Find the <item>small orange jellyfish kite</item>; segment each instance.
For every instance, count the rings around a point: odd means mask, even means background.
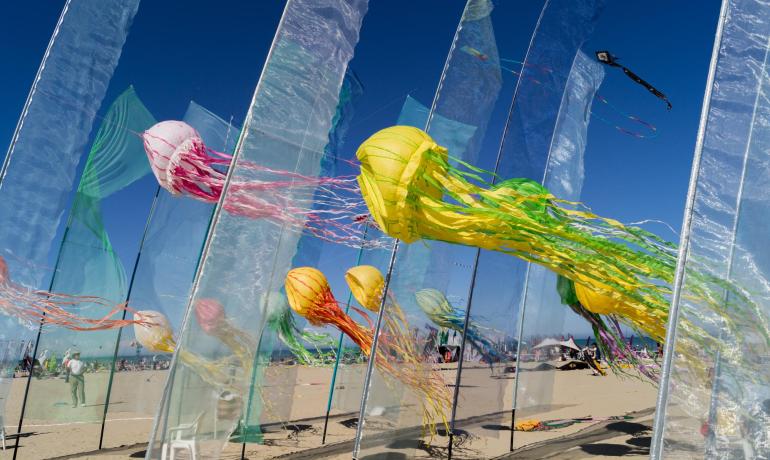
[[[381,331],[375,361],[376,367],[386,375],[393,376],[420,396],[424,425],[431,436],[436,435],[436,424],[439,420],[447,427],[446,411],[451,405],[451,396],[440,374],[425,367],[420,361],[413,340],[408,336],[407,329],[398,319],[394,320],[387,315]],[[301,267],[290,270],[286,278],[285,287],[290,306],[297,313],[316,326],[329,325],[335,326],[353,340],[367,356],[371,357],[374,329],[361,326],[342,310],[332,293],[327,280],[323,273],[313,267]],[[382,276],[374,267],[363,266],[349,270],[345,277],[358,301],[367,309],[374,312],[379,311],[384,283]],[[353,310],[366,319],[371,327],[372,321],[364,311],[352,306]]]
[[[342,311],[332,293],[327,280],[323,273],[313,267],[301,267],[290,270],[286,277],[286,291],[288,300],[291,307],[296,313],[305,318],[314,326],[334,325],[348,336],[360,347],[365,354],[369,356],[372,344],[372,332],[354,321],[349,315]]]

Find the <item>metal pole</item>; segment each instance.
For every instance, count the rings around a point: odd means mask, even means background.
[[[31,382],[33,375],[34,363],[36,356],[44,322],[44,319],[41,319],[39,328],[37,333],[31,364],[30,372],[26,382],[19,422],[18,424],[14,449],[13,460],[16,460],[19,444],[20,435],[21,433],[28,395]]]
[[[326,439],[328,424],[336,382],[337,374],[341,357],[344,337],[344,333],[340,333],[337,350],[336,359],[330,384],[330,388],[322,435],[322,445],[324,445]],[[348,297],[348,301],[346,306],[345,313],[348,314],[353,300],[353,296],[351,292]],[[362,247],[359,251],[357,258],[356,265],[360,265],[362,258],[364,249]],[[365,242],[369,228],[368,223],[365,224],[362,238]]]
[[[510,430],[511,435],[509,448],[511,452],[513,448],[515,425],[515,412],[516,400],[518,396],[519,380],[519,362],[518,357],[520,356],[521,344],[524,332],[524,323],[526,315],[526,307],[529,296],[529,285],[532,263],[529,261],[525,274],[523,290],[523,295],[519,320],[519,330],[518,332],[519,340],[517,344],[517,353],[516,382],[514,387],[513,406]],[[545,186],[548,176],[550,162],[557,125],[554,125],[554,132],[553,130],[547,157],[545,163],[541,184]],[[565,90],[556,119],[558,121],[566,94],[566,88]],[[568,85],[574,68],[574,63],[577,56],[576,53],[566,84]]]
[[[511,453],[514,449],[514,436],[516,413],[516,403],[518,395],[518,385],[521,369],[520,364],[521,350],[521,346],[523,339],[526,298],[526,289],[521,302],[518,323],[518,338],[517,343],[515,377],[516,381],[514,387],[511,416],[510,433],[509,450]],[[525,275],[525,280],[528,280],[531,264],[527,264],[527,267]]]
[[[523,60],[520,73],[514,91],[509,108],[505,126],[502,134],[494,169],[493,181],[495,181],[501,164],[505,143],[510,127],[516,100],[518,96],[521,86],[522,78],[525,68],[524,67],[528,60],[545,13],[550,4],[550,0],[545,0],[543,7],[536,23],[528,45],[527,51]],[[517,384],[514,384],[514,390],[511,425],[511,429],[510,450],[513,450],[513,430],[515,415],[516,394]],[[520,326],[516,355],[517,359],[517,370],[519,361],[521,338],[521,325],[523,317],[523,309],[520,314],[519,324]],[[477,248],[477,253],[476,260],[478,260],[481,250]],[[469,314],[470,302],[466,311],[466,316]],[[529,268],[528,263],[526,275],[528,278]],[[474,279],[475,277],[476,267],[474,267]],[[457,401],[452,402],[456,405]]]
[[[699,128],[697,136],[690,181],[680,241],[677,268],[675,273],[672,300],[670,308],[665,341],[664,356],[661,368],[660,386],[656,406],[650,454],[651,460],[658,460],[662,458],[663,450],[663,436],[669,392],[668,383],[675,350],[676,326],[687,260],[694,209],[704,142],[711,102],[711,98],[719,55],[728,8],[729,0],[723,0],[720,13],[704,97]]]
[[[129,282],[125,300],[127,306],[130,299],[142,252],[154,214],[162,187],[158,186],[152,202],[140,243]],[[114,351],[112,365],[108,383],[100,432],[99,443],[98,449],[102,450],[106,420],[110,399],[115,370],[115,363],[120,346],[120,342],[122,334],[122,328],[118,328]],[[127,312],[124,308],[121,319],[125,320]]]
[[[399,240],[395,240],[391,254],[388,270],[386,276],[381,300],[374,332],[372,344],[363,386],[362,398],[357,425],[352,458],[358,460],[361,444],[361,438],[363,434],[363,428],[365,420],[365,415],[370,389],[372,375],[376,359],[377,348],[382,320],[384,314],[387,296],[388,288],[390,282],[395,260],[399,245]]]
[[[374,367],[374,362],[376,358],[376,351],[384,308],[386,300],[396,255],[399,245],[399,240],[395,240],[389,264],[384,286],[380,309],[378,314],[371,354],[368,362],[358,420],[354,442],[353,459],[357,460],[360,453],[361,442],[361,438],[363,434],[363,429],[366,407],[368,400],[371,382],[371,377]],[[429,132],[430,128],[438,103],[446,76],[465,18],[468,7],[472,0],[468,0],[464,8],[460,21],[456,30],[440,76],[435,95],[428,113],[428,119],[426,120],[425,131]]]
[[[252,371],[249,382],[250,382],[245,416],[242,420],[241,427],[241,434],[243,439],[241,453],[241,460],[245,460],[245,458],[248,431],[248,425],[251,414],[251,408],[253,401],[256,375],[259,363],[260,351],[262,347],[267,317],[266,317],[261,321],[260,334],[260,338],[252,360]],[[214,437],[219,435],[215,432]]]
[[[453,400],[450,419],[450,427],[448,435],[448,460],[452,459],[453,440],[456,423],[456,413],[462,372],[463,368],[465,351],[467,342],[467,333],[470,320],[470,313],[476,280],[479,261],[481,251],[477,249],[475,256],[465,313],[460,346],[457,369],[455,377],[455,382],[453,392]]]
[[[23,422],[27,404],[29,391],[33,375],[34,365],[37,354],[42,332],[44,325],[45,311],[39,325],[32,357],[30,373],[27,379],[21,409],[14,449],[13,459],[16,459]],[[49,291],[53,290],[57,272],[61,259],[64,247],[70,228],[72,220],[72,214],[70,213],[66,227],[62,237],[62,242],[59,248],[52,278],[49,284]]]

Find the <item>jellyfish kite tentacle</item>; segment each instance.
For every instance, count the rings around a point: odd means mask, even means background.
[[[385,289],[385,281],[383,275],[376,267],[368,265],[359,265],[348,270],[345,274],[345,279],[355,299],[367,310],[376,314],[384,303],[386,310],[383,315],[384,320],[380,335],[379,350],[376,360],[396,360],[402,365],[393,367],[390,374],[406,384],[421,396],[420,401],[423,417],[423,426],[427,428],[431,438],[437,434],[436,426],[439,421],[448,429],[448,420],[446,414],[451,407],[452,396],[441,374],[424,361],[422,354],[415,339],[410,332],[410,327],[405,314],[393,295]]]
[[[267,219],[282,225],[288,225],[302,229],[321,239],[352,246],[379,247],[387,244],[380,239],[364,238],[364,225],[359,216],[366,213],[366,208],[360,199],[354,176],[328,177],[311,177],[292,172],[270,169],[248,161],[239,161],[239,168],[259,176],[259,180],[246,180],[234,178],[230,181],[227,195],[222,207],[229,213],[255,219]],[[153,172],[159,184],[173,195],[185,195],[205,202],[216,203],[223,192],[227,170],[231,165],[232,159],[230,155],[212,150],[205,145],[200,135],[194,128],[180,121],[165,121],[156,124],[142,134],[145,150]]]
[[[227,389],[234,392],[240,391],[230,383],[232,379],[227,370],[227,366],[222,363],[210,361],[184,349],[177,350],[177,345],[173,337],[173,332],[167,317],[163,313],[152,310],[144,310],[133,313],[137,320],[134,324],[134,332],[137,342],[142,345],[145,349],[154,353],[172,353],[177,352],[180,361],[194,372],[205,382],[218,388]]]
[[[424,289],[415,293],[415,298],[419,306],[432,322],[438,326],[454,330],[462,334],[465,328],[464,313],[453,307],[443,293],[435,289]],[[471,346],[479,352],[486,362],[491,363],[504,361],[505,357],[499,352],[491,340],[487,338],[483,327],[471,320],[465,332],[466,339]]]
[[[195,301],[194,310],[197,321],[202,330],[208,335],[215,337],[227,346],[238,360],[246,375],[250,375],[254,360],[254,351],[257,345],[256,341],[252,336],[235,325],[226,317],[223,305],[217,299],[203,298]]]
[[[330,349],[333,356],[336,342],[333,338],[326,334],[310,332],[300,329],[296,322],[284,294],[275,292],[268,297],[267,314],[267,326],[277,333],[279,340],[286,345],[300,364],[317,366],[324,364],[324,356],[329,354],[323,352],[322,348]],[[307,349],[303,343],[310,345],[315,349],[315,354]]]
[[[44,319],[46,324],[58,326],[77,331],[94,331],[119,328],[135,324],[135,320],[111,319],[116,315],[123,312],[134,312],[124,303],[117,304],[96,296],[72,295],[29,289],[12,281],[8,267],[4,258],[0,255],[0,312],[16,318],[30,327]],[[92,309],[94,308],[108,310],[101,318],[91,318],[77,314],[77,310]]]
[[[300,364],[305,365],[320,365],[324,362],[308,350],[303,343],[308,343],[314,346],[319,355],[321,352],[318,347],[318,342],[328,342],[329,337],[327,335],[310,333],[299,329],[290,311],[285,311],[269,318],[268,323],[269,327],[276,332],[279,339],[291,352]]]

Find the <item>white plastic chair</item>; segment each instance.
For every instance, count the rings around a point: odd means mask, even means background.
[[[177,451],[188,451],[190,460],[197,460],[197,442],[195,438],[198,430],[198,424],[203,415],[201,412],[194,422],[177,426],[169,429],[168,434],[169,440],[163,444],[161,451],[161,460],[167,460],[168,453],[168,460],[174,460]]]
[[[5,451],[6,449],[6,432],[4,424],[4,414],[0,414],[0,441],[2,445],[2,450]],[[2,405],[0,405],[0,410],[2,407]]]

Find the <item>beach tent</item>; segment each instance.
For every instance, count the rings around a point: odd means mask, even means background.
[[[532,348],[534,349],[548,347],[559,346],[563,346],[561,342],[555,339],[551,338],[547,338],[541,342],[537,345]]]
[[[575,343],[573,338],[568,339],[570,340],[558,342],[558,345],[569,348],[579,351],[582,349]]]
[[[534,349],[548,347],[565,347],[580,351],[581,349],[574,341],[571,337],[569,340],[564,341],[560,341],[552,338],[545,339],[537,345],[532,348]]]

